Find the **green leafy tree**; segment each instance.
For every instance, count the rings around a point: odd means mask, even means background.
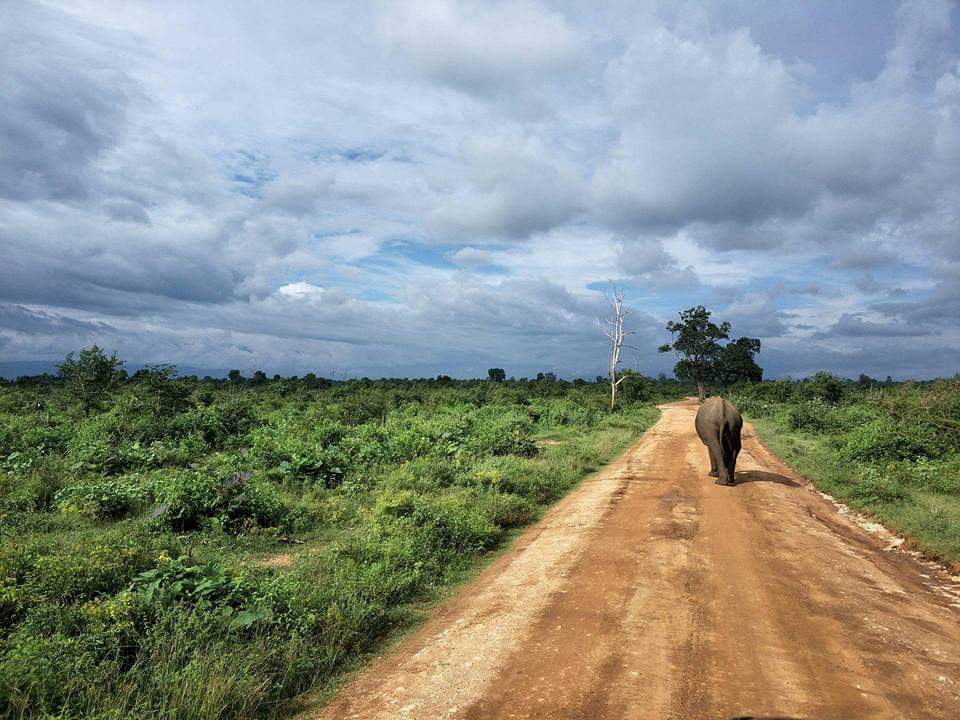
[[[243,377],[241,373],[238,369],[231,369],[228,374],[228,380],[232,383],[238,383],[242,381]]]
[[[652,396],[652,385],[650,380],[637,371],[630,369],[625,369],[621,372],[622,386],[618,391],[617,395],[625,403],[648,401]]]
[[[506,371],[502,368],[489,368],[488,371],[488,378],[493,382],[498,382],[496,383],[504,382],[506,378]]]
[[[251,384],[256,385],[261,385],[267,383],[267,377],[265,373],[261,370],[256,370],[253,375],[251,379]]]
[[[84,414],[88,415],[95,410],[100,409],[126,375],[121,368],[124,363],[116,357],[116,353],[107,356],[99,346],[94,345],[90,348],[81,350],[76,360],[72,352],[67,355],[63,363],[59,367],[59,377],[63,380],[66,393],[79,403]]]
[[[839,378],[825,371],[819,371],[811,378],[806,382],[806,388],[809,395],[830,404],[836,404],[840,402],[844,393],[843,383]]]
[[[723,347],[717,366],[714,380],[721,385],[729,385],[741,382],[758,382],[762,380],[763,370],[755,361],[755,357],[761,348],[761,340],[752,338],[742,337]]]
[[[176,380],[177,370],[176,365],[165,364],[163,365],[147,366],[135,373],[132,379],[137,382],[156,414],[163,414],[179,412],[187,406],[190,389],[184,384]]]
[[[711,312],[701,305],[679,312],[680,321],[668,321],[666,328],[674,337],[673,343],[660,345],[659,352],[676,352],[680,357],[674,368],[674,373],[678,380],[696,383],[698,398],[702,403],[706,396],[705,384],[716,377],[716,371],[724,350],[719,341],[729,337],[730,322],[724,321],[718,325],[710,321]]]

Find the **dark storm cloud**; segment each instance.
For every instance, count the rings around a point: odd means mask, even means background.
[[[95,164],[105,151],[117,143],[123,132],[128,95],[137,90],[120,67],[114,65],[115,49],[107,37],[89,33],[84,25],[73,22],[61,13],[26,1],[13,11],[8,5],[0,25],[0,95],[3,99],[3,109],[0,113],[0,196],[13,200],[47,199],[76,200],[90,196],[90,184],[96,182]]]
[[[106,332],[115,330],[109,324],[97,321],[83,321],[38,310],[34,310],[20,305],[0,304],[0,330],[7,330],[23,334],[38,335],[67,332],[78,333]]]
[[[866,320],[855,314],[843,314],[836,323],[829,328],[823,335],[828,336],[851,337],[913,337],[935,335],[938,331],[922,325],[893,322],[880,323]]]

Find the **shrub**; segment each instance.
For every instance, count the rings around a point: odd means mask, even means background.
[[[111,595],[128,585],[133,576],[153,565],[158,555],[172,547],[171,539],[163,536],[149,536],[127,522],[108,529],[101,529],[95,539],[79,536],[49,536],[25,539],[11,538],[0,544],[0,628],[9,626],[29,609],[82,602]]]
[[[813,432],[825,432],[828,427],[826,420],[826,408],[822,402],[805,402],[789,407],[786,418],[789,429]]]
[[[178,530],[194,530],[210,519],[224,529],[236,531],[251,527],[272,527],[281,524],[289,511],[276,489],[265,480],[254,478],[248,473],[242,473],[220,480],[199,469],[169,473],[159,481],[155,492],[160,505],[153,511],[152,518],[155,525]]]
[[[251,445],[251,456],[257,466],[269,471],[277,477],[300,481],[320,482],[329,487],[336,487],[342,480],[347,468],[347,459],[338,444],[344,430],[338,423],[330,421],[320,423],[308,429],[296,425],[291,418],[282,418],[278,421],[258,428],[249,434]]]
[[[514,410],[493,406],[486,408],[477,413],[475,423],[465,441],[466,448],[472,453],[478,455],[492,455],[496,456],[513,455],[531,457],[537,454],[537,447],[532,438],[532,429],[529,417]]]
[[[85,688],[92,684],[109,683],[119,671],[117,663],[103,660],[91,652],[85,638],[57,633],[41,636],[19,631],[0,643],[0,717],[42,717],[61,716],[62,711],[78,701]],[[77,707],[71,715],[81,714],[83,708]]]
[[[884,473],[903,487],[912,487],[943,494],[960,494],[960,458],[955,456],[945,461],[933,461],[923,458],[913,462],[900,460],[888,463],[884,467]]]
[[[54,503],[61,512],[74,513],[96,519],[118,519],[134,513],[141,508],[146,498],[145,489],[127,480],[106,480],[98,482],[84,483],[67,487],[56,493]]]
[[[843,397],[844,391],[844,387],[840,379],[827,372],[820,371],[803,384],[803,391],[806,396],[811,399],[815,399],[830,404],[836,404],[840,402]]]
[[[943,439],[930,427],[921,425],[907,426],[888,419],[877,419],[859,426],[848,433],[840,449],[840,454],[843,459],[868,462],[883,460],[904,460],[938,456],[943,450]]]
[[[527,499],[514,494],[493,492],[482,495],[480,501],[480,505],[484,513],[490,517],[491,521],[500,527],[506,529],[517,527],[527,524],[537,516],[536,504]]]
[[[436,497],[428,497],[409,491],[402,491],[398,493],[383,493],[377,499],[374,511],[382,523],[400,520],[401,531],[419,535],[426,535],[433,547],[457,550],[461,552],[475,552],[493,546],[500,534],[500,530],[477,504],[477,497],[470,491],[453,492]]]
[[[46,457],[24,470],[0,473],[0,507],[14,512],[36,512],[50,509],[53,505],[55,494],[68,483],[69,473],[63,461],[57,457]]]
[[[473,471],[473,476],[495,485],[503,492],[514,494],[538,504],[544,504],[558,497],[562,491],[564,484],[564,479],[559,472],[551,468],[532,465],[517,457],[493,457],[480,462]]]
[[[531,403],[529,410],[533,420],[539,425],[547,427],[574,425],[592,426],[601,418],[602,412],[598,407],[572,401],[568,399],[550,398],[535,401]]]
[[[13,458],[9,457],[16,453],[23,459],[27,457],[38,459],[46,454],[59,452],[64,449],[69,435],[67,427],[62,425],[51,425],[40,421],[32,414],[24,413],[15,415],[7,415],[0,418],[0,460],[4,460],[5,465]]]
[[[868,466],[860,469],[857,477],[848,489],[848,495],[852,501],[861,505],[868,505],[880,503],[894,503],[903,501],[907,495],[906,490],[897,479],[886,474],[874,466]]]
[[[182,557],[174,558],[163,558],[156,567],[138,574],[132,581],[129,591],[138,595],[147,606],[157,605],[163,607],[178,605],[201,611],[216,609],[221,617],[227,619],[229,628],[248,627],[256,622],[271,619],[270,609],[253,606],[253,589],[242,577],[228,573],[217,563],[195,564]]]

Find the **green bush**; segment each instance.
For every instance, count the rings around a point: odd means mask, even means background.
[[[268,621],[273,617],[269,608],[255,606],[253,589],[242,577],[228,573],[216,563],[194,564],[182,556],[177,558],[165,558],[154,568],[143,572],[134,577],[129,590],[137,595],[145,605],[165,607],[176,605],[199,611],[215,610],[231,629],[246,628],[258,622]]]
[[[36,512],[51,509],[57,492],[69,482],[71,474],[61,459],[55,456],[48,456],[32,464],[29,469],[0,472],[0,508],[12,512]]]
[[[195,530],[210,521],[227,530],[242,530],[251,527],[271,527],[279,525],[286,519],[289,509],[276,489],[267,481],[244,474],[238,474],[230,478],[219,479],[202,470],[186,470],[167,474],[158,481],[155,493],[159,504],[152,514],[153,523],[157,526],[180,530]]]
[[[825,432],[828,428],[826,408],[824,403],[815,400],[802,403],[788,407],[786,418],[788,426],[793,430],[800,430],[819,433]]]
[[[477,495],[467,490],[449,492],[439,496],[425,496],[409,491],[383,493],[377,499],[374,511],[381,523],[399,525],[402,532],[428,536],[431,547],[443,548],[472,553],[491,547],[500,536],[500,530],[477,502]]]
[[[412,621],[414,603],[428,598],[513,528],[525,524],[587,472],[607,460],[657,414],[629,403],[612,417],[604,410],[607,390],[604,384],[562,381],[547,374],[532,381],[368,380],[334,383],[313,377],[243,384],[177,378],[162,368],[119,382],[81,417],[60,384],[0,388],[0,717],[121,718],[162,714],[170,718],[254,718],[283,713],[285,701],[335,677],[389,632]],[[686,392],[682,386],[645,379],[640,391],[660,397]],[[537,442],[546,433],[565,439],[537,454]]]
[[[509,493],[492,492],[481,495],[479,499],[479,506],[484,514],[490,518],[491,522],[502,528],[507,529],[522,526],[532,521],[537,516],[537,507],[535,503],[528,499]]]
[[[476,414],[475,423],[465,441],[466,448],[475,455],[492,455],[496,456],[513,455],[531,457],[537,454],[537,447],[532,437],[532,430],[530,417],[515,410],[495,406],[484,408]]]
[[[840,449],[840,455],[843,459],[866,462],[885,460],[903,460],[938,457],[944,450],[944,440],[929,426],[917,425],[909,426],[886,419],[877,419],[861,425],[847,433]]]
[[[534,422],[543,427],[551,427],[573,425],[590,427],[597,423],[602,416],[601,408],[563,398],[550,398],[535,401],[530,404],[529,411]]]
[[[874,466],[868,466],[860,469],[858,474],[848,488],[848,497],[854,502],[860,505],[868,505],[882,503],[893,503],[902,502],[907,496],[907,491],[897,479],[885,473],[880,469]]]
[[[814,376],[802,384],[802,391],[805,396],[812,400],[817,400],[829,404],[837,404],[842,400],[844,393],[844,386],[840,379],[829,373],[821,371],[816,373]]]
[[[100,520],[123,518],[141,509],[147,497],[146,489],[129,480],[105,480],[98,482],[84,483],[67,487],[56,493],[54,503],[61,512],[74,513]]]
[[[82,694],[92,684],[112,682],[121,670],[117,662],[99,658],[91,652],[85,638],[77,636],[67,636],[58,633],[41,636],[19,631],[0,642],[0,717],[43,717],[60,716],[65,709],[72,709],[69,715],[75,716],[83,714]]]
[[[126,587],[134,575],[152,566],[158,556],[173,546],[169,538],[146,534],[134,525],[119,523],[110,528],[99,530],[95,536],[50,536],[26,538],[9,538],[0,542],[0,628],[9,627],[29,611],[39,607],[65,605],[109,596]]]
[[[298,424],[291,418],[285,417],[274,422],[257,428],[248,434],[251,447],[251,456],[257,466],[269,471],[277,477],[304,482],[318,482],[330,487],[336,487],[342,480],[347,468],[347,459],[338,444],[343,435],[343,427],[338,423],[329,421],[306,428]]]
[[[902,487],[911,487],[942,494],[960,496],[960,456],[952,456],[942,460],[932,460],[921,458],[915,461],[901,460],[887,463],[883,469],[884,474]]]

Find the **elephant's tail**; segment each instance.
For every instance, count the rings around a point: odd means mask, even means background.
[[[720,437],[724,464],[728,465],[736,452],[734,432],[730,425],[730,421],[725,419],[721,428]]]

